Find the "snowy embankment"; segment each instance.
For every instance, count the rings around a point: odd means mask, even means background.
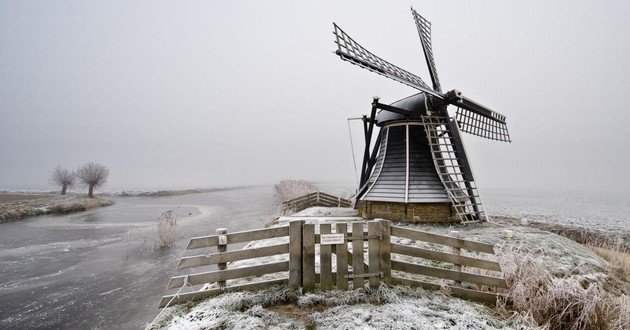
[[[336,291],[301,294],[284,287],[275,287],[255,292],[232,292],[197,303],[173,306],[164,309],[147,329],[206,329],[210,328],[237,329],[268,328],[273,329],[298,329],[307,328],[330,329],[508,329],[539,329],[534,315],[527,311],[515,312],[501,302],[497,308],[450,297],[448,292],[427,291],[419,288],[381,285],[378,289],[365,288],[349,291]],[[460,231],[462,238],[493,244],[506,279],[515,288],[533,283],[522,282],[520,273],[534,269],[549,275],[549,283],[578,283],[586,287],[598,287],[602,283],[609,282],[609,264],[588,248],[555,234],[526,226],[490,223],[448,226],[432,224],[397,224],[396,225],[439,234],[447,234],[451,230]],[[272,226],[286,225],[289,220],[304,220],[308,223],[317,223],[360,220],[353,209],[311,208],[290,217],[281,217]],[[232,268],[288,259],[286,255],[231,263],[228,267]],[[393,238],[399,244],[436,248],[416,241]],[[257,241],[252,247],[279,244],[278,240]],[[264,279],[286,277],[287,273],[267,274]],[[234,285],[247,281],[261,280],[261,278],[234,280],[227,285]],[[508,238],[504,230],[509,230],[514,234]],[[207,284],[208,288],[217,284]],[[505,292],[511,299],[510,292]]]
[[[111,200],[102,198],[89,198],[81,196],[71,195],[47,195],[25,194],[3,194],[0,194],[0,222],[6,222],[19,219],[26,217],[47,214],[63,214],[84,211],[95,208],[112,205],[115,203]]]

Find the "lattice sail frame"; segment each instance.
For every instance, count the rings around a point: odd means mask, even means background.
[[[355,41],[335,24],[333,22],[334,28],[334,34],[336,38],[335,42],[339,48],[334,52],[344,60],[363,68],[412,87],[437,97],[443,100],[443,96],[429,87],[421,78],[405,70],[386,61],[370,52]]]
[[[445,116],[421,116],[421,120],[424,126],[431,149],[431,153],[436,171],[461,222],[487,221],[488,219],[469,164],[465,153],[465,149],[458,132],[454,131],[458,129],[456,119],[451,119]],[[454,121],[449,125],[450,120]]]
[[[459,129],[464,132],[482,137],[488,139],[506,142],[511,142],[510,137],[505,120],[505,116],[495,112],[493,112],[492,117],[487,117],[471,111],[458,107],[456,112],[455,117],[459,125]]]
[[[412,13],[419,35],[425,57],[429,71],[433,84],[433,89],[438,92],[442,92],[440,83],[434,59],[432,50],[431,33],[431,23],[420,15],[412,8],[411,9]]]

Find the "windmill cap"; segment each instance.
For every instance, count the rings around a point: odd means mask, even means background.
[[[402,99],[395,102],[391,104],[391,106],[399,108],[406,110],[411,111],[414,116],[425,115],[427,112],[427,106],[428,108],[427,100],[425,94],[421,92]],[[377,124],[380,126],[387,122],[395,121],[399,120],[410,119],[407,116],[389,111],[383,110],[378,113],[376,118]]]

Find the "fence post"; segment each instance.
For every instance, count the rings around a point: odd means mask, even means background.
[[[453,247],[452,249],[452,253],[458,256],[462,255],[461,254],[461,248],[457,247]],[[456,238],[460,238],[460,232],[458,231],[450,231],[449,235],[452,237]],[[461,266],[460,264],[456,264],[454,263],[453,271],[461,272]],[[456,286],[461,286],[462,282],[460,281],[456,281],[454,282]]]
[[[374,274],[381,274],[381,267],[380,263],[381,257],[381,253],[380,249],[382,236],[380,230],[379,221],[368,221],[368,236],[370,237],[368,240],[368,264],[370,276],[368,280],[369,286],[373,288],[379,286],[381,280],[380,275],[376,276]]]
[[[315,270],[315,224],[304,224],[302,232],[303,257],[302,272],[303,275],[302,280],[302,287],[304,292],[310,292],[314,290],[316,281]]]
[[[336,259],[337,265],[336,264],[337,280],[337,290],[348,290],[348,278],[346,277],[348,273],[347,234],[347,223],[336,223],[336,233],[343,234],[344,238],[343,243],[336,245],[335,251],[336,255]]]
[[[217,252],[221,253],[222,252],[226,252],[227,250],[227,237],[228,229],[226,228],[220,228],[216,229],[216,234],[219,235],[219,243],[217,246]],[[227,268],[227,264],[226,262],[222,262],[217,264],[218,271],[219,270],[226,270]],[[226,286],[226,282],[227,281],[223,280],[217,282],[219,288],[225,288]]]
[[[320,287],[322,291],[328,291],[332,289],[332,263],[331,261],[332,245],[321,244],[321,235],[331,234],[331,224],[327,223],[323,223],[319,225],[320,233]]]
[[[381,243],[380,254],[380,258],[381,270],[383,274],[383,282],[387,284],[391,284],[391,229],[389,220],[380,219],[379,220],[382,238]]]
[[[291,221],[289,224],[289,287],[292,289],[297,290],[301,288],[302,284],[302,227],[305,221],[300,220],[296,221]]]

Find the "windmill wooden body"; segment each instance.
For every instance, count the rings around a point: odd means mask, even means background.
[[[486,221],[487,217],[465,150],[460,131],[499,141],[510,142],[505,116],[473,101],[457,90],[442,92],[432,52],[430,23],[411,8],[432,81],[432,89],[419,77],[388,62],[369,52],[351,38],[334,23],[334,32],[338,48],[335,53],[343,60],[415,88],[421,92],[388,105],[381,103],[378,98],[374,98],[370,115],[363,116],[365,143],[359,191],[357,197],[357,206],[361,215],[367,218],[383,217],[388,219],[418,222]],[[457,107],[454,117],[449,116],[448,105]],[[371,143],[373,134],[377,134],[375,145]]]

